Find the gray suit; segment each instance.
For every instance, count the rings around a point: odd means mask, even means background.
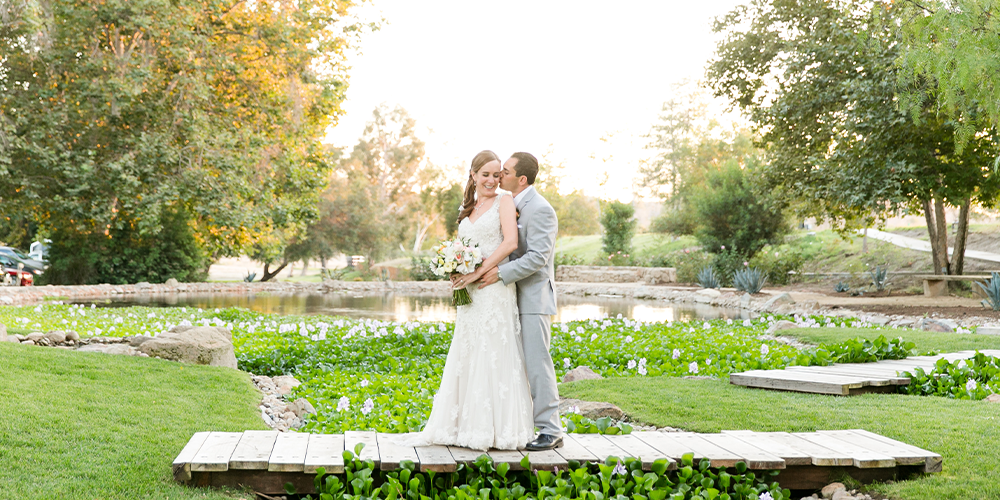
[[[549,351],[551,335],[551,315],[557,314],[554,277],[555,242],[558,230],[558,222],[554,209],[538,192],[533,189],[517,204],[518,216],[518,248],[510,254],[510,261],[499,266],[500,279],[506,284],[516,283],[518,304],[522,333],[522,344],[533,403],[534,423],[541,433],[556,436],[562,435],[558,409],[559,399],[553,362]]]

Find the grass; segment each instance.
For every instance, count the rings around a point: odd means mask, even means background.
[[[610,402],[620,406],[633,420],[698,432],[716,432],[733,429],[760,431],[808,432],[817,430],[861,428],[939,453],[944,457],[944,472],[899,482],[869,485],[866,489],[900,499],[973,499],[1000,498],[1000,470],[997,466],[995,444],[1000,438],[996,404],[983,401],[954,400],[943,398],[884,394],[838,397],[749,389],[731,385],[723,380],[693,380],[658,377],[654,378],[616,378],[560,384],[560,396],[586,400]]]
[[[256,407],[260,398],[246,373],[224,368],[186,365],[154,359],[67,352],[56,349],[0,343],[0,488],[3,498],[30,499],[68,498],[105,499],[213,499],[252,498],[242,492],[188,488],[173,482],[170,464],[194,432],[207,430],[226,431],[265,429]]]
[[[1000,349],[1000,337],[991,335],[964,334],[931,332],[919,330],[902,329],[898,330],[886,329],[875,331],[871,329],[853,328],[794,328],[778,332],[779,335],[796,338],[806,343],[815,344],[825,343],[829,344],[838,343],[857,337],[872,339],[882,333],[887,338],[903,337],[905,340],[915,342],[915,351],[920,352],[935,350],[943,353],[969,350]]]
[[[671,236],[654,233],[642,233],[634,236],[632,242],[637,255],[653,253],[668,253],[697,246],[697,242],[693,237],[685,236],[675,238]],[[589,264],[598,258],[601,254],[602,240],[602,235],[589,235],[585,236],[566,236],[558,238],[556,244],[556,252],[571,255],[582,258],[584,262]]]

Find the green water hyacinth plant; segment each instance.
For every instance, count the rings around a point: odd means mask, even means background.
[[[767,281],[767,274],[758,268],[752,268],[746,267],[735,272],[733,278],[734,286],[737,290],[752,294],[756,294],[763,288]]]
[[[908,394],[930,396],[938,396],[956,399],[982,400],[991,394],[1000,391],[1000,358],[977,352],[974,356],[968,359],[951,361],[940,359],[936,362],[934,368],[929,371],[919,368],[912,371],[903,372],[901,376],[911,378],[910,384],[901,387],[901,391]]]
[[[706,266],[699,271],[696,278],[699,285],[704,288],[715,289],[720,288],[721,284],[718,276],[716,273],[714,266]]]
[[[1000,272],[991,272],[991,279],[986,280],[986,283],[975,282],[976,285],[980,287],[986,296],[981,302],[985,307],[990,308],[994,311],[1000,311]]]
[[[305,498],[324,500],[514,500],[538,499],[567,500],[788,500],[792,493],[771,480],[778,471],[750,472],[744,462],[739,462],[732,469],[714,468],[706,458],[695,463],[691,454],[684,455],[676,470],[668,470],[667,460],[656,460],[649,471],[643,471],[640,459],[609,457],[603,462],[591,463],[570,461],[567,468],[553,471],[533,470],[527,455],[518,464],[522,470],[514,471],[509,463],[496,463],[484,453],[472,463],[459,465],[456,471],[448,473],[419,472],[412,461],[401,461],[399,471],[376,471],[373,461],[358,459],[363,444],[345,452],[345,474],[329,475],[320,468],[314,481],[318,495]],[[296,494],[289,483],[285,492]]]

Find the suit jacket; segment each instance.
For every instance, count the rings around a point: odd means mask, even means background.
[[[531,190],[517,206],[518,246],[509,256],[509,261],[498,266],[501,279],[507,285],[516,282],[519,314],[553,315],[557,313],[554,274],[555,246],[558,229],[558,222],[554,208],[535,190]]]

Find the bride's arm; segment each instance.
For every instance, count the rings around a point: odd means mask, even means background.
[[[499,213],[502,234],[504,239],[499,246],[483,263],[476,271],[467,275],[466,283],[470,283],[478,279],[487,271],[495,267],[505,258],[517,248],[517,242],[518,234],[517,230],[516,211],[512,197],[503,194],[500,200]]]

